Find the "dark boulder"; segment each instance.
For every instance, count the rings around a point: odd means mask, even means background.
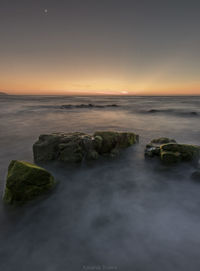
[[[6,203],[13,204],[17,203],[22,204],[50,191],[55,185],[55,181],[52,175],[46,170],[33,164],[27,162],[12,160],[8,168],[8,172],[7,177],[5,190],[3,199]]]
[[[36,162],[43,161],[49,161],[56,160],[73,163],[77,163],[83,161],[84,159],[89,160],[94,160],[98,159],[100,155],[108,155],[112,157],[117,155],[121,149],[126,148],[138,142],[139,137],[133,133],[123,133],[107,131],[100,131],[93,134],[95,135],[90,135],[83,133],[75,132],[77,133],[57,133],[46,135],[41,135],[38,141],[33,145],[33,149],[34,159]]]

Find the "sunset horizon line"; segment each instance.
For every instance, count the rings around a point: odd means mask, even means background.
[[[155,96],[153,97],[160,96],[200,96],[200,94],[196,93],[187,93],[189,94],[183,93],[185,94],[181,93],[180,94],[176,93],[172,94],[173,93],[166,94],[168,93],[156,93],[158,94],[152,93],[153,94],[147,93],[140,93],[142,94],[136,93],[105,93],[100,93],[82,92],[70,92],[66,93],[58,92],[59,93],[52,92],[48,93],[48,92],[35,93],[35,92],[26,93],[18,92],[12,92],[5,90],[0,90],[0,93],[11,96],[143,96],[148,97]]]

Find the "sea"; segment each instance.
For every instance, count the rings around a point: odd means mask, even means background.
[[[200,183],[192,181],[191,175],[195,168],[190,164],[181,164],[168,167],[163,165],[157,158],[145,159],[144,154],[145,145],[155,138],[164,137],[175,139],[178,143],[195,144],[200,145],[200,97],[196,96],[73,96],[44,96],[0,95],[0,193],[2,198],[4,190],[8,165],[11,160],[21,160],[33,162],[32,146],[41,134],[47,134],[55,132],[84,132],[90,134],[100,130],[107,131],[123,131],[133,132],[139,135],[140,139],[139,143],[121,152],[119,156],[113,159],[104,158],[91,163],[84,162],[78,165],[68,165],[56,163],[48,163],[41,165],[50,171],[58,182],[56,189],[44,197],[33,201],[23,206],[8,206],[0,199],[0,271],[64,271],[99,270],[142,271],[200,271]]]

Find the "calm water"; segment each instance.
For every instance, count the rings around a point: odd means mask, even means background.
[[[200,265],[200,186],[190,180],[190,175],[194,169],[188,165],[182,165],[169,169],[163,166],[156,160],[144,161],[144,147],[151,139],[162,136],[172,137],[181,143],[200,144],[200,97],[65,97],[17,96],[1,96],[0,101],[0,192],[2,196],[8,164],[10,160],[17,159],[26,160],[32,162],[32,145],[41,133],[82,131],[88,133],[92,133],[97,130],[107,130],[130,131],[140,134],[140,144],[127,149],[114,161],[105,160],[87,165],[72,167],[54,164],[43,165],[59,180],[59,184],[54,192],[46,198],[31,203],[24,207],[16,208],[4,205],[0,201],[0,270],[5,271],[41,271],[77,271],[81,270],[166,271],[200,271]],[[76,108],[77,105],[90,103],[102,107]],[[61,106],[71,104],[69,108],[61,109]],[[105,107],[115,103],[118,107]]]

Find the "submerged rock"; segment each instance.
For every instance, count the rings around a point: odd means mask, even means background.
[[[193,161],[197,162],[200,156],[200,146],[185,144],[177,144],[175,140],[167,138],[159,138],[151,141],[146,147],[145,151],[145,155],[149,157],[158,156],[159,156],[162,162],[166,164],[172,164],[180,162],[188,162]]]
[[[145,152],[145,156],[148,157],[159,156],[160,154],[160,146],[163,144],[171,143],[175,143],[177,142],[173,139],[168,138],[164,137],[160,137],[162,138],[153,139],[150,143],[146,145]]]
[[[190,114],[195,116],[199,114],[195,111],[191,111],[193,112],[190,112]]]
[[[147,112],[152,113],[156,113],[161,111],[156,109],[155,109],[151,109]]]
[[[39,196],[47,192],[53,188],[55,184],[55,181],[52,175],[46,170],[33,164],[26,162],[22,161],[12,160],[8,168],[8,173],[7,177],[5,190],[3,199],[6,203],[13,204],[17,203],[22,204]]]
[[[117,154],[121,149],[126,148],[138,142],[139,136],[133,133],[122,133],[107,131],[101,131],[93,133],[95,135],[90,135],[83,133],[75,132],[77,133],[56,133],[45,135],[41,135],[38,141],[33,145],[33,149],[34,159],[36,162],[43,161],[61,160],[60,161],[76,163],[83,161],[84,159],[89,160],[94,160],[98,159],[100,155],[108,155],[112,157],[117,155]]]
[[[119,107],[119,105],[115,104],[107,104],[103,105],[89,104],[79,104],[75,105],[71,104],[65,104],[67,105],[62,105],[61,104],[60,109],[67,109],[82,108],[104,108],[115,107]]]

